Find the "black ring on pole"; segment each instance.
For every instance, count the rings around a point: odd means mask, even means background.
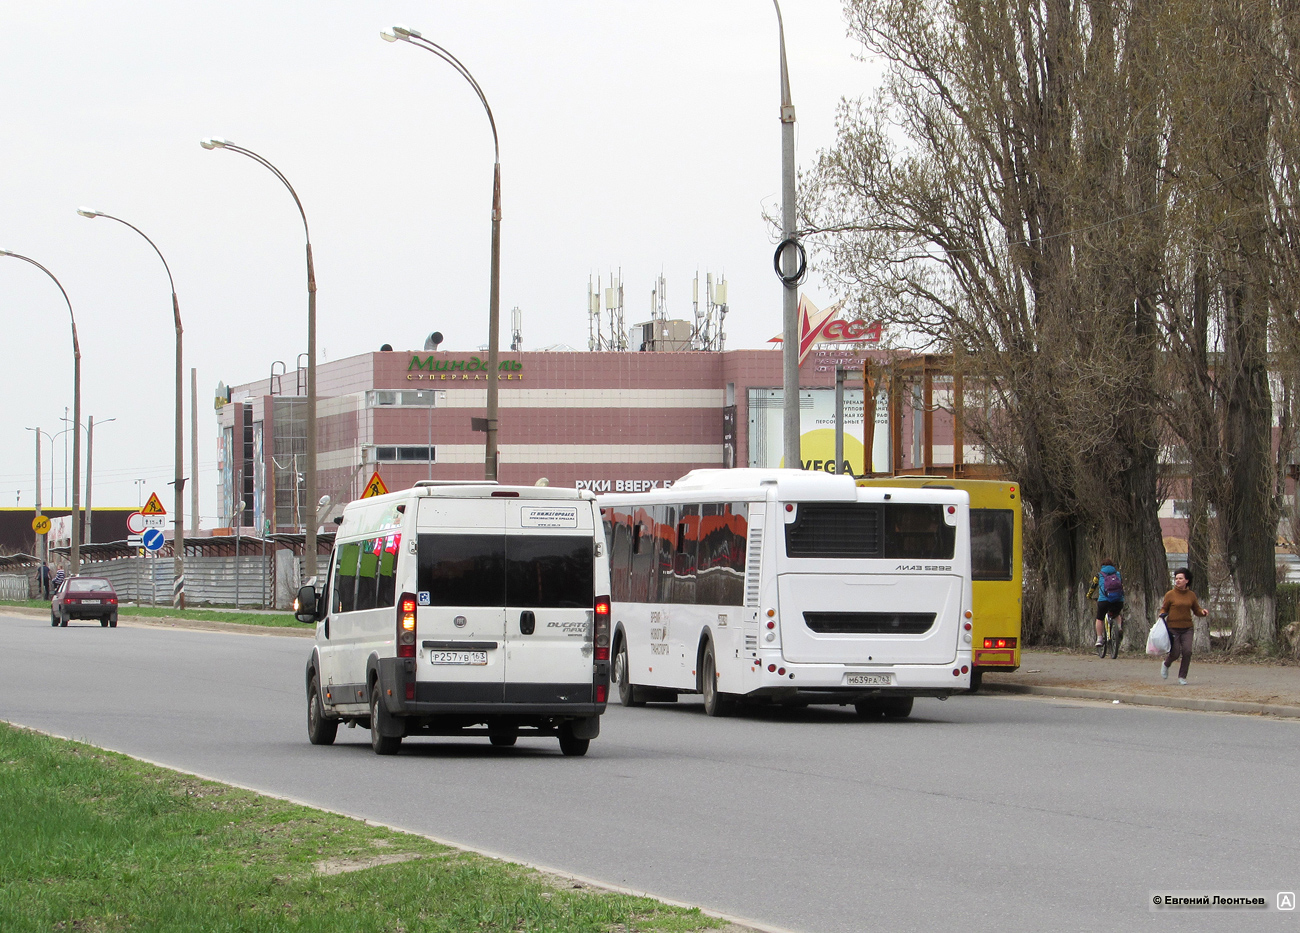
[[[788,287],[801,285],[806,277],[807,269],[807,254],[801,243],[794,236],[779,242],[774,255],[774,269],[779,279]],[[799,258],[799,265],[794,275],[790,276],[785,275],[781,267],[783,254],[787,246],[793,245],[798,250]]]

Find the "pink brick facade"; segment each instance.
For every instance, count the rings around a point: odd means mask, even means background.
[[[620,483],[664,485],[695,468],[724,466],[724,410],[735,405],[735,465],[749,464],[749,390],[780,389],[781,354],[779,349],[711,352],[504,352],[498,382],[500,394],[500,482],[529,485],[544,477],[553,485],[615,490]],[[424,479],[470,480],[483,478],[483,434],[472,430],[471,419],[484,417],[488,372],[475,353],[394,351],[367,353],[318,365],[318,489],[341,503],[357,497],[376,468],[390,491]],[[293,490],[282,488],[293,482],[303,460],[286,435],[299,381],[293,373],[232,388],[231,403],[219,415],[227,440],[223,501],[232,503],[226,521],[264,530],[289,531]],[[815,354],[801,369],[802,388],[833,386],[833,368],[818,364]],[[397,448],[426,450],[432,444],[434,461],[406,462],[380,459]],[[951,420],[941,411],[935,421],[934,444],[952,444]],[[256,429],[254,446],[239,443],[245,414]],[[434,407],[409,403],[415,392],[433,393]],[[904,418],[904,449],[910,450],[912,418]],[[241,495],[248,487],[257,491],[245,501]],[[849,384],[861,388],[859,373]]]

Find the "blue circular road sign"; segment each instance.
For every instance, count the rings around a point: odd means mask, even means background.
[[[144,531],[142,537],[143,546],[150,551],[155,551],[159,550],[164,546],[165,540],[163,530],[151,528]]]

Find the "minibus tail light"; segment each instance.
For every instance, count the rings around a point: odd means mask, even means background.
[[[412,658],[416,657],[415,642],[416,614],[417,603],[414,594],[404,593],[398,601],[397,626],[397,658]]]
[[[606,596],[596,598],[594,609],[595,621],[594,643],[595,647],[595,661],[609,661],[610,633],[610,599]]]

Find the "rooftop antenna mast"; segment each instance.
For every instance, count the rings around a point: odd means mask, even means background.
[[[627,334],[624,324],[623,289],[621,271],[621,267],[617,279],[611,272],[608,287],[604,289],[605,299],[605,304],[609,320],[609,336],[606,349],[617,351],[627,351]]]
[[[708,273],[706,283],[707,310],[706,315],[706,342],[705,349],[721,351],[725,348],[724,323],[728,309],[727,286],[725,274],[721,274],[715,284],[713,275]]]
[[[599,281],[597,277],[595,286],[589,274],[588,293],[589,341],[589,351],[596,351],[601,349],[601,331],[599,295]]]
[[[516,306],[511,310],[511,332],[512,332],[510,349],[514,352],[522,352],[522,337],[521,333],[522,313],[520,307]]]

